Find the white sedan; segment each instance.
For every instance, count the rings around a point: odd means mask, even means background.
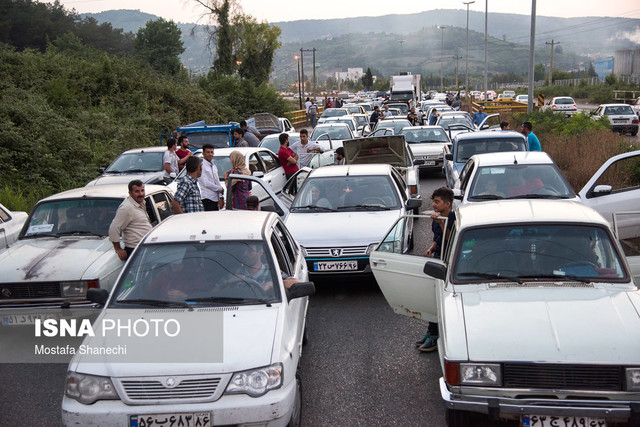
[[[424,163],[419,165],[420,170],[442,170],[443,166],[444,153],[444,146],[450,143],[450,139],[444,129],[439,126],[418,126],[414,127],[405,127],[399,132],[404,136],[415,160],[424,160]]]
[[[188,214],[188,218],[174,217],[152,230],[136,249],[124,268],[111,295],[104,291],[92,291],[88,297],[105,307],[93,324],[98,334],[86,337],[80,348],[111,349],[126,348],[124,353],[94,354],[77,352],[69,365],[62,407],[64,425],[176,425],[209,427],[215,425],[299,425],[302,403],[300,380],[297,372],[302,350],[309,295],[315,292],[313,283],[306,282],[308,274],[301,249],[276,214],[267,212],[231,211]],[[156,324],[155,333],[134,334],[106,329],[110,324]]]
[[[355,135],[347,124],[343,123],[324,123],[316,126],[310,136],[308,140],[316,142],[321,145],[323,150],[334,150],[342,145],[342,140],[354,139]]]
[[[28,215],[26,212],[18,211],[10,211],[0,203],[0,250],[7,248],[16,241],[25,221],[26,221]]]

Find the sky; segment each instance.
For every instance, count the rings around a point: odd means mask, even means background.
[[[398,8],[396,1],[380,0],[238,0],[245,14],[251,15],[261,21],[265,20],[269,22],[290,21],[306,19],[325,19],[367,16],[378,16],[390,14],[405,14],[437,9],[466,9],[461,0],[414,0],[402,4],[411,5],[411,10]],[[95,13],[107,10],[132,9],[156,15],[175,22],[191,23],[196,22],[205,10],[194,0],[60,0],[66,9],[74,9],[79,13]],[[640,2],[636,0],[536,0],[536,15],[563,17],[608,16],[640,19]],[[493,12],[511,13],[531,15],[531,0],[488,0],[489,16]],[[486,0],[477,0],[468,7],[470,11],[484,12]],[[39,0],[50,3],[54,0]]]

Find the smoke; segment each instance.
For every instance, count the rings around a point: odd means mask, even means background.
[[[631,31],[627,31],[616,33],[616,35],[612,38],[616,39],[620,39],[624,40],[627,39],[636,44],[640,44],[640,27],[636,27],[635,30]]]

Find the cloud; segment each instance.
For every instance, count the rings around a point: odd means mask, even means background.
[[[639,44],[640,44],[640,27],[636,27],[635,30],[631,31],[626,31],[617,33],[614,37],[614,39],[620,39],[624,40],[627,39],[634,43]]]

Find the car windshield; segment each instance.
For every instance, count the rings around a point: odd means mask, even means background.
[[[321,177],[317,178],[311,177],[306,180],[293,202],[291,212],[342,211],[379,210],[400,209],[400,202],[389,176],[383,175],[375,175],[373,176],[351,176]]]
[[[489,166],[479,168],[469,190],[469,199],[485,200],[490,199],[515,198],[574,198],[575,194],[554,164],[517,164],[505,166]]]
[[[621,282],[627,280],[626,273],[615,247],[605,229],[597,226],[584,226],[571,224],[551,225],[546,224],[534,225],[517,225],[487,227],[468,230],[463,233],[458,244],[459,255],[455,256],[453,278],[455,282],[485,282],[489,279],[512,281],[520,281],[528,278],[547,279],[551,281],[567,280]]]
[[[448,130],[450,125],[463,125],[472,128],[473,126],[470,119],[465,116],[456,116],[452,117],[443,117],[436,123],[442,127],[446,130]],[[456,126],[452,126],[452,130],[456,128]]]
[[[397,103],[399,104],[389,104],[389,108],[395,108],[400,110],[401,114],[406,115],[408,114],[409,110],[409,108],[407,104],[401,103]]]
[[[378,122],[377,128],[389,128],[393,129],[394,133],[394,134],[398,134],[403,128],[412,126],[411,125],[411,123],[406,120],[394,121],[396,120],[383,120]]]
[[[357,115],[355,116],[354,117],[358,125],[359,126],[366,125],[369,121],[366,115]]]
[[[83,198],[82,199],[60,200],[42,203],[38,204],[30,216],[28,226],[22,237],[26,238],[33,238],[43,236],[86,235],[107,236],[109,227],[119,206],[124,199],[105,199]]]
[[[630,106],[626,105],[623,105],[619,106],[610,106],[605,108],[605,110],[604,114],[607,115],[634,115],[634,113]]]
[[[448,136],[443,130],[439,128],[435,129],[421,129],[403,128],[400,134],[404,134],[406,142],[410,143],[444,143],[449,142]]]
[[[555,100],[555,104],[558,105],[571,105],[575,104],[575,101],[571,98],[559,98]]]
[[[152,172],[163,171],[163,156],[164,152],[160,151],[158,152],[147,152],[125,153],[120,155],[105,171],[105,173],[127,173]]]
[[[413,93],[411,92],[396,92],[391,94],[390,99],[390,100],[403,101],[409,101],[414,98],[413,97]]]
[[[346,108],[349,112],[356,114],[356,113],[360,113],[362,112],[359,106],[346,106],[342,108]]]
[[[352,135],[350,134],[348,126],[317,126],[313,131],[310,137],[310,141],[315,141],[322,135],[326,133],[333,140],[340,140],[351,139]],[[322,138],[322,139],[326,139],[326,136]]]
[[[280,301],[278,278],[268,247],[261,241],[205,241],[144,245],[140,246],[132,259],[125,267],[116,286],[110,307],[168,306],[203,305],[213,306],[226,305],[246,305]]]
[[[457,142],[458,146],[456,162],[461,163],[465,163],[472,155],[479,154],[497,152],[522,151],[526,151],[525,141],[521,138],[507,138],[470,139]]]
[[[346,110],[342,109],[335,109],[332,108],[324,110],[324,111],[321,116],[322,117],[324,118],[329,117],[334,117],[343,116],[348,114]]]
[[[364,109],[365,111],[369,112],[373,111],[372,106],[369,104],[361,104],[361,105]]]
[[[332,120],[328,120],[327,123],[337,122],[338,123],[343,123],[347,125],[352,131],[355,131],[356,130],[352,120],[350,119],[336,119]]]
[[[205,132],[190,132],[187,134],[188,136],[190,148],[193,152],[193,150],[201,149],[204,144],[212,144],[216,148],[224,148],[230,146],[230,142],[229,133],[225,131],[209,131]]]

